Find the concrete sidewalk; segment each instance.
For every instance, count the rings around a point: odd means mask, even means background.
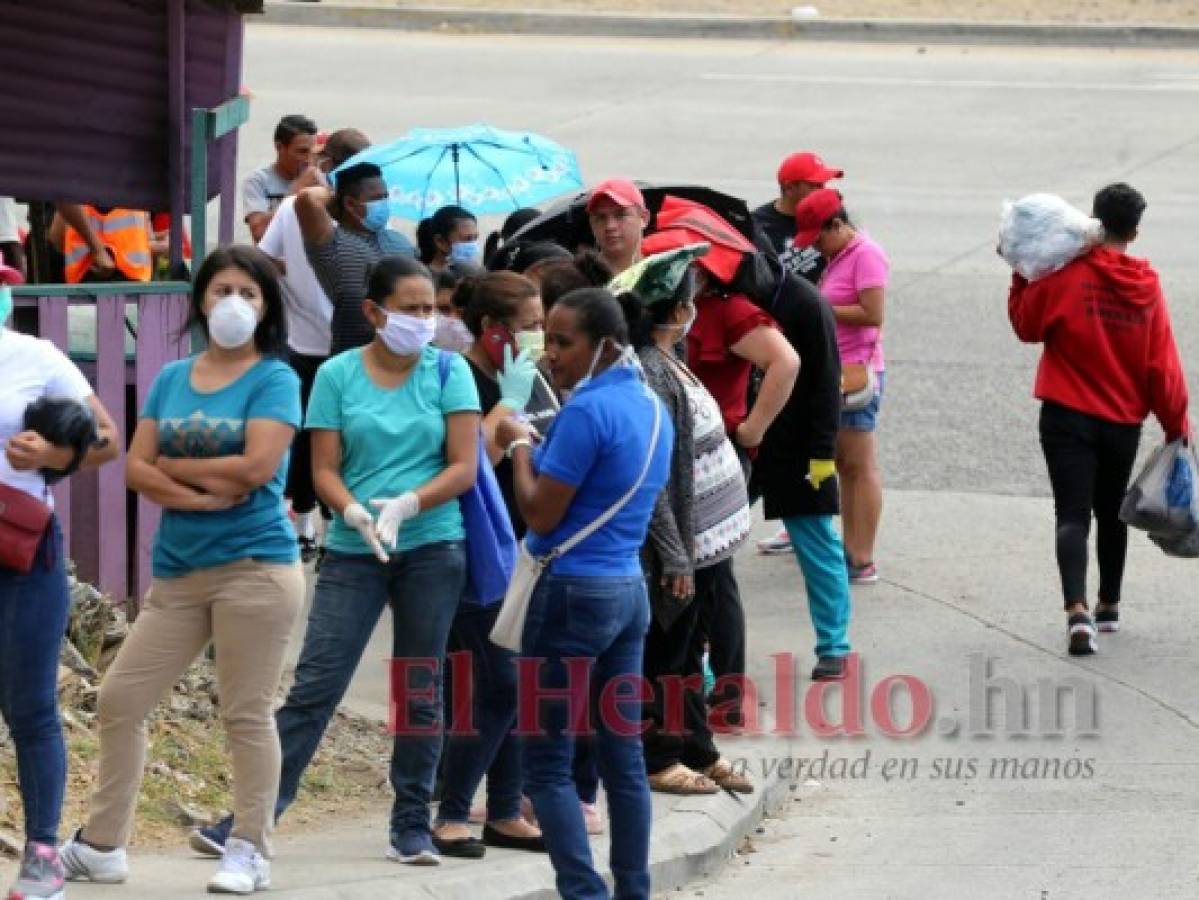
[[[742,760],[763,788],[751,798],[721,796],[683,800],[656,796],[652,854],[655,890],[671,892],[688,881],[710,875],[713,880],[680,895],[741,900],[745,897],[916,898],[1107,897],[1195,897],[1199,892],[1199,669],[1193,661],[1199,625],[1193,609],[1197,563],[1164,558],[1141,534],[1132,534],[1122,633],[1102,636],[1099,656],[1068,658],[1052,553],[1052,513],[1049,499],[893,490],[888,493],[879,558],[883,581],[854,591],[853,643],[863,659],[864,735],[819,738],[807,710],[812,637],[797,569],[791,557],[758,557],[747,549],[737,562],[750,628],[751,667],[766,717],[779,717],[772,655],[791,652],[796,657],[796,735],[720,741],[725,754]],[[278,836],[274,896],[301,898],[537,898],[554,896],[551,868],[542,856],[492,850],[482,862],[447,861],[437,869],[416,869],[384,861],[386,806],[357,820],[293,834],[286,820]],[[161,854],[132,853],[132,879],[121,887],[71,886],[70,898],[200,897],[213,865],[188,853],[181,834],[179,851]],[[929,728],[915,737],[889,736],[872,701],[880,681],[902,673],[926,686],[932,699]],[[1091,688],[1099,716],[1092,735],[1067,701],[1059,734],[1043,721],[1042,685]],[[364,662],[349,705],[368,710],[385,684]],[[1026,735],[1016,735],[1015,709],[1004,698],[1012,689],[1028,707]],[[912,716],[901,689],[891,704],[894,728],[904,729]],[[865,774],[829,770],[837,758],[852,763],[868,756]],[[384,658],[390,639],[385,619],[370,654]],[[756,849],[722,869],[747,833]],[[992,771],[993,760],[1015,760],[1021,775]],[[827,707],[832,721],[840,721],[838,687]],[[593,844],[600,859],[606,851],[606,836]],[[990,708],[985,728],[970,720]]]
[[[803,18],[706,14],[642,14],[631,12],[589,12],[513,9],[501,10],[436,5],[403,7],[352,0],[325,0],[319,4],[277,0],[266,0],[264,21],[271,24],[335,27],[387,28],[416,31],[603,37],[693,38],[904,43],[1186,48],[1199,47],[1199,28],[1190,26],[1152,25],[1109,25],[943,20]]]

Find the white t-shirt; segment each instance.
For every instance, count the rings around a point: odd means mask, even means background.
[[[82,401],[94,394],[91,386],[76,366],[52,342],[0,327],[0,448],[6,446],[9,439],[24,430],[24,413],[29,404],[43,397],[67,398]],[[39,500],[48,501],[45,482],[38,470],[18,472],[11,468],[4,453],[0,452],[0,482],[23,491]]]
[[[17,208],[15,201],[10,197],[0,197],[0,243],[15,242],[19,241],[19,234]]]
[[[294,206],[296,198],[288,197],[281,203],[259,243],[259,249],[271,257],[283,260],[286,268],[283,284],[288,326],[288,344],[295,353],[314,356],[329,356],[331,340],[330,324],[333,312],[332,304],[322,288],[308,260],[300,227]]]

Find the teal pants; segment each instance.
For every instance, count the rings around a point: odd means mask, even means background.
[[[833,525],[833,517],[828,515],[805,515],[785,518],[783,522],[791,539],[792,546],[805,580],[810,615],[817,640],[815,650],[817,657],[841,657],[849,654],[848,628],[850,616],[850,590],[843,544]]]

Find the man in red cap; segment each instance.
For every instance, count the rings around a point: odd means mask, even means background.
[[[816,248],[795,246],[794,239],[796,229],[795,214],[798,204],[812,192],[826,186],[829,181],[842,178],[844,171],[827,166],[819,156],[810,152],[799,152],[791,155],[782,161],[778,170],[779,197],[755,210],[753,216],[755,222],[767,236],[783,264],[790,271],[814,284],[818,283],[825,265],[824,259]]]
[[[634,183],[625,179],[608,179],[593,188],[587,200],[586,208],[591,228],[602,257],[615,276],[628,269],[641,258],[641,240],[650,217],[643,195]]]

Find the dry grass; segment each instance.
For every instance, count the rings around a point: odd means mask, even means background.
[[[156,719],[151,725],[147,769],[138,802],[136,830],[133,843],[143,849],[178,845],[190,827],[180,816],[184,809],[199,813],[203,819],[215,819],[230,809],[232,781],[224,734],[218,723],[178,715]],[[301,831],[306,823],[327,824],[330,818],[357,816],[388,793],[386,777],[392,742],[381,725],[339,714],[331,725],[321,749],[306,774],[300,798],[287,820]],[[93,730],[68,727],[68,788],[62,823],[64,833],[85,821],[89,797],[96,784],[99,746]],[[21,807],[16,786],[15,762],[10,746],[0,747],[0,829],[18,837],[21,833]]]

